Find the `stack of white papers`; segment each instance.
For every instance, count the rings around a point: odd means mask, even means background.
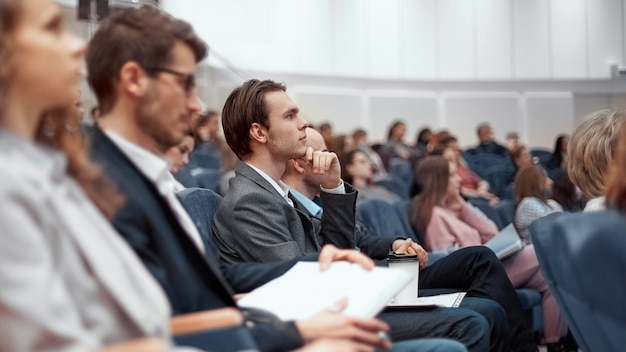
[[[283,320],[299,320],[308,318],[330,307],[342,298],[346,296],[348,303],[343,315],[365,318],[372,318],[382,310],[397,292],[410,282],[410,275],[406,272],[379,267],[368,271],[356,264],[345,262],[334,262],[326,272],[320,272],[320,264],[316,262],[299,262],[286,273],[280,277],[271,281],[247,294],[238,303],[241,307],[260,308],[273,313]]]

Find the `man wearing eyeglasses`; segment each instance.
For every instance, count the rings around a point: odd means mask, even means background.
[[[134,9],[128,8],[114,14],[104,21],[90,43],[87,58],[89,82],[97,97],[102,116],[93,134],[91,156],[117,185],[126,203],[115,215],[113,225],[130,245],[167,294],[174,315],[189,322],[189,313],[228,307],[237,307],[232,294],[248,291],[282,274],[295,264],[296,260],[268,265],[223,265],[210,241],[201,238],[195,225],[174,193],[174,186],[169,174],[169,162],[162,156],[165,150],[180,143],[188,131],[192,115],[202,109],[194,88],[193,73],[196,64],[206,56],[206,46],[194,33],[190,25],[151,8]],[[377,319],[348,318],[328,309],[309,319],[283,322],[263,314],[262,319],[248,319],[245,326],[177,337],[177,342],[212,351],[258,350],[263,351],[289,351],[306,345],[302,351],[339,349],[350,351],[392,347],[387,337],[388,325]],[[355,251],[326,247],[320,255],[320,261],[348,260],[372,267],[371,261]],[[403,346],[423,350],[449,351],[451,344],[462,351],[464,347],[451,341],[409,341]],[[319,343],[330,343],[332,347],[320,347]],[[96,291],[104,296],[109,293]]]

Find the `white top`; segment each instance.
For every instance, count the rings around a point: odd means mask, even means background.
[[[602,196],[600,197],[592,198],[587,202],[583,212],[594,212],[604,210],[606,209],[605,199],[606,198]]]
[[[170,307],[162,290],[132,250],[86,196],[79,185],[66,174],[67,162],[65,156],[56,150],[35,145],[0,129],[0,200],[0,327],[0,351],[92,351],[103,346],[145,336],[162,337],[169,341],[169,325]]]
[[[198,230],[195,224],[176,195],[176,192],[180,190],[180,185],[174,179],[169,170],[170,164],[169,160],[164,156],[160,156],[140,147],[117,134],[111,131],[104,131],[111,139],[144,175],[155,184],[159,192],[166,200],[186,233],[202,253],[205,253],[205,248]]]

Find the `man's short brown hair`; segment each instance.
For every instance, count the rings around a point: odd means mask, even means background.
[[[264,99],[265,93],[276,91],[286,91],[285,85],[269,80],[260,81],[253,79],[243,83],[242,85],[234,89],[226,100],[222,113],[222,122],[225,138],[229,146],[240,160],[251,152],[249,132],[253,123],[257,123],[269,129],[269,113]]]
[[[90,42],[87,54],[88,82],[97,97],[102,114],[109,112],[115,103],[116,97],[116,85],[118,81],[120,70],[125,63],[131,61],[136,62],[145,69],[152,67],[163,67],[169,63],[174,45],[178,40],[190,47],[194,54],[197,63],[207,56],[207,46],[195,33],[192,27],[189,23],[175,18],[152,7],[146,6],[138,9],[132,8],[125,8],[116,11],[104,21]]]

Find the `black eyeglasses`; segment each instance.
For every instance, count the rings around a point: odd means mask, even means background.
[[[191,94],[195,87],[195,78],[193,73],[189,74],[184,73],[179,71],[164,67],[145,67],[146,70],[155,73],[168,73],[179,77],[183,79],[183,87],[186,94]]]

